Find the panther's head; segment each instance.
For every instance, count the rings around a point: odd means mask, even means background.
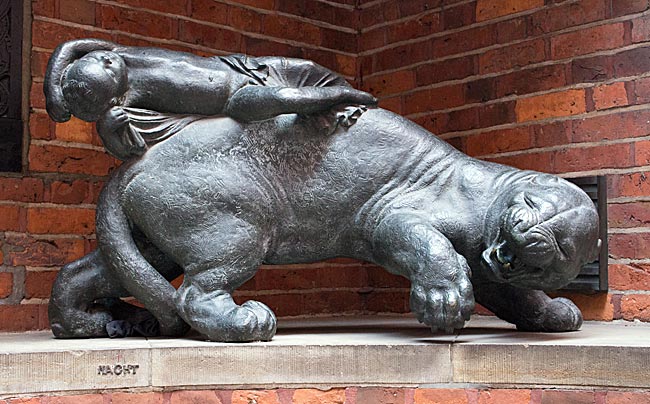
[[[481,260],[489,278],[494,281],[508,283],[518,287],[549,290],[563,287],[577,276],[583,265],[596,259],[600,244],[598,236],[598,215],[593,203],[587,195],[576,186],[557,177],[545,174],[529,174],[504,189],[496,198],[488,210],[484,224],[485,243],[487,247],[483,252]]]

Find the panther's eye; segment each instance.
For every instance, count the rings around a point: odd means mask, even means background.
[[[553,203],[546,198],[535,194],[523,193],[523,201],[527,207],[531,210],[540,214],[543,219],[550,219],[557,211]]]
[[[558,249],[561,255],[561,257],[568,261],[572,258],[571,257],[575,256],[575,248],[572,243],[569,239],[563,238],[565,239],[557,239],[557,243]]]
[[[568,260],[570,256],[569,255],[565,247],[563,247],[562,243],[558,242],[557,244],[558,250],[559,253],[561,258],[565,260]]]
[[[524,201],[529,208],[534,209],[539,209],[539,208],[532,198],[528,195],[524,193],[523,197]]]

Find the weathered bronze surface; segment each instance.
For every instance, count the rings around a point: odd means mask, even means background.
[[[576,276],[583,264],[595,258],[598,248],[598,217],[590,198],[577,187],[555,176],[512,168],[470,158],[415,124],[391,112],[372,107],[376,101],[368,94],[352,89],[341,77],[313,63],[294,59],[233,57],[205,58],[158,49],[121,47],[104,41],[82,40],[62,44],[51,58],[45,85],[49,114],[54,120],[65,121],[71,114],[95,122],[109,152],[126,160],[105,185],[97,209],[98,250],[62,268],[53,290],[49,309],[52,328],[57,338],[141,335],[182,335],[190,326],[215,341],[271,340],[276,330],[276,318],[268,306],[252,300],[237,306],[230,294],[256,273],[260,264],[304,263],[336,257],[350,257],[373,262],[412,281],[410,307],[418,319],[435,330],[451,331],[462,327],[474,308],[474,299],[522,330],[567,331],[579,329],[583,318],[574,304],[563,298],[550,299],[542,290],[560,288]],[[118,298],[133,295],[148,309],[137,309]],[[168,280],[185,273],[182,286],[176,292]]]

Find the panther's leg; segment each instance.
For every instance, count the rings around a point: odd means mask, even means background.
[[[560,332],[577,330],[581,327],[583,319],[580,310],[569,300],[565,298],[557,298],[553,299],[546,295],[543,291],[522,289],[507,284],[487,282],[475,285],[475,297],[478,302],[493,312],[500,318],[516,325],[519,330],[530,331]]]
[[[435,330],[439,329],[449,332],[463,327],[465,321],[469,319],[474,306],[474,301],[469,274],[470,270],[465,259],[455,251],[450,241],[433,226],[425,217],[412,213],[393,213],[380,222],[373,235],[373,254],[377,262],[393,273],[408,277],[411,281],[410,307],[418,319]]]
[[[146,310],[119,300],[119,298],[129,296],[129,294],[105,263],[104,258],[99,250],[95,250],[82,258],[66,265],[60,270],[53,286],[48,310],[51,327],[55,336],[59,338],[98,337],[117,337],[131,335],[134,331],[142,335],[149,336],[159,335],[160,328],[157,320]],[[181,274],[181,269],[147,240],[140,231],[134,228],[134,235],[142,253],[166,279],[172,280]]]
[[[109,272],[99,251],[95,251],[65,266],[59,272],[53,286],[48,310],[51,327],[56,338],[103,337],[108,336],[106,325],[114,319],[109,308],[104,305],[94,303],[96,299],[100,298],[125,296],[129,294],[122,288],[117,280]]]
[[[138,334],[144,336],[176,336],[183,335],[190,327],[186,325],[182,331],[178,332],[175,323],[168,324],[162,323],[148,310],[122,301],[113,299],[106,303],[115,320],[106,325],[110,337],[123,337]],[[144,257],[167,281],[171,281],[182,274],[182,269],[170,258],[149,241],[146,236],[135,226],[132,230],[133,237],[138,249]],[[170,294],[169,299],[173,298]],[[115,274],[111,272],[112,277]]]
[[[175,301],[179,315],[195,329],[214,341],[269,341],[276,333],[276,317],[266,305],[256,301],[248,301],[238,306],[233,300],[231,293],[249,279],[253,277],[262,261],[266,250],[255,229],[236,220],[229,221],[225,219],[219,224],[219,229],[207,228],[205,234],[195,234],[196,240],[204,240],[200,245],[192,245],[189,254],[185,254],[185,275],[183,283],[176,293]]]

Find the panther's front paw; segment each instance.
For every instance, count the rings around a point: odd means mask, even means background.
[[[583,322],[583,318],[580,310],[571,300],[560,297],[551,300],[544,308],[537,320],[531,323],[523,324],[517,324],[517,329],[525,331],[560,332],[574,331],[579,330]]]
[[[468,278],[463,274],[455,282],[447,281],[448,285],[444,286],[427,287],[414,283],[411,288],[410,301],[411,310],[414,312],[419,321],[431,327],[432,331],[442,330],[448,333],[452,333],[455,329],[459,329],[463,328],[465,321],[469,320],[475,304],[472,286]]]
[[[254,300],[250,300],[243,303],[240,307],[236,309],[236,318],[232,320],[235,324],[236,332],[239,341],[270,341],[275,334],[277,322],[276,317],[269,307],[262,303]]]

